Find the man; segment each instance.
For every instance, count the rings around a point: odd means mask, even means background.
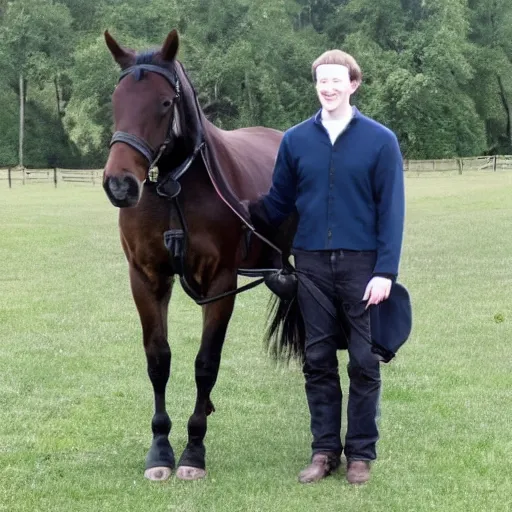
[[[277,226],[296,209],[299,217],[293,248],[297,272],[306,276],[349,322],[348,356],[349,394],[347,413],[347,431],[343,447],[340,436],[342,395],[338,370],[337,351],[341,337],[340,324],[300,279],[297,294],[306,329],[304,373],[306,394],[311,416],[312,462],[299,475],[299,481],[305,483],[318,481],[338,468],[343,450],[347,460],[347,481],[359,485],[369,479],[371,461],[375,460],[378,435],[376,420],[381,385],[379,361],[371,349],[370,308],[387,299],[398,272],[404,226],[404,190],[402,158],[396,136],[389,129],[360,113],[350,102],[362,79],[361,70],[353,57],[339,50],[331,50],[321,55],[311,66],[321,109],[315,116],[288,130],[285,134],[278,153],[270,191],[255,204],[248,205],[252,216],[262,207],[271,226]]]

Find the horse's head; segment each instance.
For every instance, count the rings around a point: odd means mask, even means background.
[[[105,35],[106,43],[114,58],[121,68],[121,77],[112,97],[113,112],[115,132],[112,138],[108,160],[104,168],[103,185],[107,195],[114,206],[121,207],[136,206],[140,198],[143,183],[147,177],[150,167],[172,146],[177,130],[176,116],[178,111],[175,107],[180,95],[180,84],[176,68],[175,58],[179,45],[178,33],[174,30],[169,34],[160,50],[150,53],[138,55],[133,51],[121,47],[107,31]]]

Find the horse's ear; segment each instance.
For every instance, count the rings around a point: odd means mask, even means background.
[[[126,61],[130,59],[131,54],[120,46],[110,34],[107,29],[104,33],[105,40],[108,47],[116,62],[122,66],[126,64]]]
[[[172,61],[176,56],[178,51],[179,45],[179,37],[176,29],[173,29],[168,35],[162,47],[161,54],[163,61]]]

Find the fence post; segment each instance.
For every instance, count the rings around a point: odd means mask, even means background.
[[[8,178],[9,188],[12,188],[11,175],[11,168],[8,168]]]
[[[458,158],[457,161],[458,161],[458,165],[459,175],[461,175],[463,171],[463,160],[462,158]]]
[[[22,173],[22,182],[24,186],[25,184],[25,169],[23,166]]]
[[[54,185],[56,189],[57,187],[57,169],[58,168],[54,167],[53,171]]]
[[[493,160],[493,171],[496,172],[497,168],[497,157],[498,156],[494,155]]]

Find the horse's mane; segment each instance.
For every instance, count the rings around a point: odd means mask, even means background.
[[[173,64],[179,78],[182,90],[182,102],[183,106],[182,119],[186,119],[187,136],[195,143],[199,136],[204,137],[205,123],[206,118],[197,100],[197,94],[183,66],[180,61],[174,59]]]
[[[142,64],[156,64],[156,62],[154,62],[155,56],[157,52],[156,50],[150,50],[142,52],[141,52],[136,55],[136,58],[135,65]]]

